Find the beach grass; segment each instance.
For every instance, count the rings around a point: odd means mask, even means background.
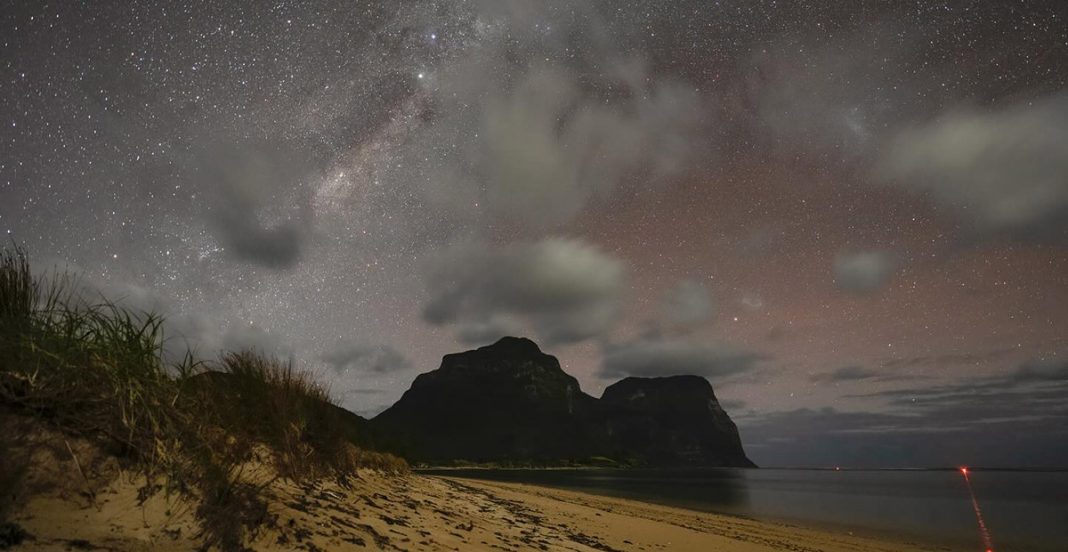
[[[166,362],[163,353],[165,320],[158,314],[127,309],[105,298],[86,299],[74,275],[58,271],[34,276],[26,251],[18,246],[0,251],[0,407],[8,413],[29,418],[58,433],[87,440],[146,478],[146,492],[165,492],[196,501],[205,545],[226,549],[241,549],[243,535],[261,521],[267,509],[256,485],[243,480],[244,467],[264,455],[278,477],[300,480],[329,476],[348,478],[361,467],[397,474],[407,473],[408,465],[395,455],[368,449],[371,438],[361,419],[336,406],[325,388],[290,361],[283,361],[252,351],[226,352],[214,361],[196,360],[191,353],[176,362]]]

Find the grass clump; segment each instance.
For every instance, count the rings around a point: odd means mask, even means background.
[[[275,465],[282,475],[296,479],[321,476],[331,473],[346,473],[361,467],[373,468],[392,473],[407,473],[407,464],[391,455],[370,450],[374,445],[373,435],[365,420],[334,404],[327,390],[306,372],[296,369],[291,362],[263,356],[251,351],[224,353],[218,371],[204,373],[190,380],[202,395],[198,402],[227,406],[213,410],[217,427],[238,428],[230,432],[230,438],[238,438],[250,443],[263,443],[272,452]]]
[[[406,474],[408,465],[396,456],[364,449],[374,443],[364,420],[333,404],[327,391],[307,374],[287,363],[249,351],[224,354],[216,363],[197,362],[189,355],[174,365],[163,361],[163,319],[155,314],[132,312],[106,300],[92,303],[77,295],[74,279],[63,273],[35,279],[23,248],[0,251],[0,409],[31,417],[63,433],[88,439],[146,476],[148,489],[162,488],[198,500],[206,547],[241,549],[244,536],[262,521],[267,511],[258,486],[243,479],[243,467],[265,449],[280,476],[299,479],[336,475],[343,477],[361,466]]]
[[[165,370],[160,355],[162,319],[150,314],[137,316],[110,303],[88,304],[75,296],[71,279],[65,275],[53,275],[47,287],[32,276],[24,250],[0,253],[0,402],[20,412],[34,415],[62,430],[102,440],[117,453],[135,457],[152,470],[166,464],[182,427],[182,412],[174,407],[178,397],[178,381]],[[184,373],[192,368],[192,364],[177,368]]]

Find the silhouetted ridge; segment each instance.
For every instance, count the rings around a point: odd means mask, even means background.
[[[493,344],[478,348],[477,351],[484,351],[499,354],[508,354],[545,355],[536,343],[528,338],[506,336],[501,338]]]
[[[680,465],[715,465],[744,466],[752,464],[744,454],[736,426],[723,409],[716,398],[711,384],[703,377],[688,375],[650,378],[628,377],[606,388],[601,399],[603,406],[612,410],[609,417],[615,440],[625,451],[634,450],[644,451],[646,460],[653,464]]]
[[[685,465],[752,466],[743,453],[735,425],[721,408],[708,381],[698,376],[677,376],[662,378],[627,378],[607,388],[601,400],[583,393],[576,379],[562,370],[556,358],[543,352],[532,340],[508,336],[489,346],[444,356],[439,369],[419,375],[398,402],[371,421],[373,426],[403,442],[410,459],[432,463],[462,461],[516,463],[562,463],[604,457],[621,463],[664,466]]]

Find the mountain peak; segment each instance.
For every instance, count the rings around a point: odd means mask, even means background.
[[[621,397],[640,393],[645,394],[654,393],[675,399],[688,398],[715,399],[713,388],[705,377],[694,375],[674,375],[672,376],[650,377],[640,377],[630,376],[608,386],[602,394],[602,398],[610,400],[617,400]]]
[[[505,352],[516,354],[544,354],[536,343],[528,338],[522,337],[505,336],[501,338],[493,344],[485,346],[479,348],[479,350],[485,350]]]
[[[419,375],[400,400],[373,420],[373,426],[406,442],[412,459],[430,462],[447,462],[458,459],[475,461],[552,463],[600,456],[650,466],[752,466],[742,450],[736,427],[719,405],[708,381],[701,376],[678,376],[655,378],[627,378],[608,387],[600,400],[583,393],[576,379],[562,370],[556,357],[543,352],[532,340],[519,337],[505,337],[490,345],[444,356],[439,369]]]

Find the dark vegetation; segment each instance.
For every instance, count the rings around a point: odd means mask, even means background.
[[[407,473],[407,462],[391,454],[374,451],[376,440],[365,420],[333,404],[326,390],[294,365],[248,351],[227,353],[215,362],[197,361],[191,354],[171,365],[162,356],[164,320],[159,315],[129,311],[105,299],[89,301],[79,293],[74,277],[61,272],[35,278],[23,249],[0,251],[0,411],[32,420],[51,431],[88,440],[146,478],[145,493],[164,492],[194,501],[203,529],[204,546],[227,550],[240,549],[246,535],[265,519],[266,505],[260,492],[263,483],[242,476],[247,465],[270,464],[278,476],[298,480],[334,476],[346,482],[362,466],[394,473]],[[19,466],[6,465],[0,480],[5,495],[18,481]]]

